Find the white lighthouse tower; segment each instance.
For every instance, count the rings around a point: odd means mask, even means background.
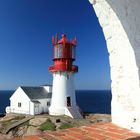
[[[77,71],[78,73],[78,66],[76,66],[72,64],[75,59],[76,43],[76,39],[75,39],[72,41],[71,42],[66,39],[66,35],[62,34],[62,39],[58,40],[58,36],[55,37],[57,38],[52,37],[53,51],[53,57],[54,65],[49,67],[49,71],[53,73],[53,83],[52,96],[51,105],[49,109],[49,114],[52,115],[65,115],[69,116],[73,118],[82,118],[82,115],[81,115],[78,107],[77,106],[75,97],[75,93],[74,76]]]

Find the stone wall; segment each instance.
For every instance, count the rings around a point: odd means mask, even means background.
[[[111,76],[112,84],[111,82],[112,94],[112,105],[111,109],[112,115],[112,122],[118,124],[118,125],[132,130],[140,133],[140,89],[139,78],[140,74],[139,70],[140,64],[140,12],[139,8],[140,4],[140,0],[89,0],[91,4],[92,4],[101,26],[104,34],[109,54]]]

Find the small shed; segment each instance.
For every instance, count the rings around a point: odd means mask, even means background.
[[[10,106],[8,107],[6,107],[6,113],[14,113],[27,114],[34,115],[43,113],[47,113],[48,111],[48,109],[51,103],[52,91],[52,86],[48,85],[49,86],[32,87],[28,87],[22,86],[17,88],[17,89],[10,98]]]

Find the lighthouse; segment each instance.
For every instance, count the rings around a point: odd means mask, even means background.
[[[51,104],[49,110],[49,114],[52,115],[65,115],[69,116],[73,118],[82,118],[82,116],[80,113],[79,108],[76,103],[75,92],[74,77],[76,72],[77,74],[78,70],[78,66],[72,64],[75,60],[76,46],[76,38],[72,41],[70,41],[67,39],[65,34],[62,34],[62,38],[59,40],[57,35],[52,37],[53,53],[53,60],[54,64],[53,65],[49,67],[49,71],[53,74],[53,82],[52,95]]]

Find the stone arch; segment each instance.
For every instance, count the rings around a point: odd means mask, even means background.
[[[89,0],[93,7],[97,16],[105,37],[106,42],[109,55],[110,66],[111,78],[112,81],[111,85],[112,95],[111,108],[112,122],[118,125],[132,130],[136,132],[140,132],[140,73],[139,69],[140,65],[140,14],[139,10],[140,2],[139,0],[132,1],[128,0]]]

